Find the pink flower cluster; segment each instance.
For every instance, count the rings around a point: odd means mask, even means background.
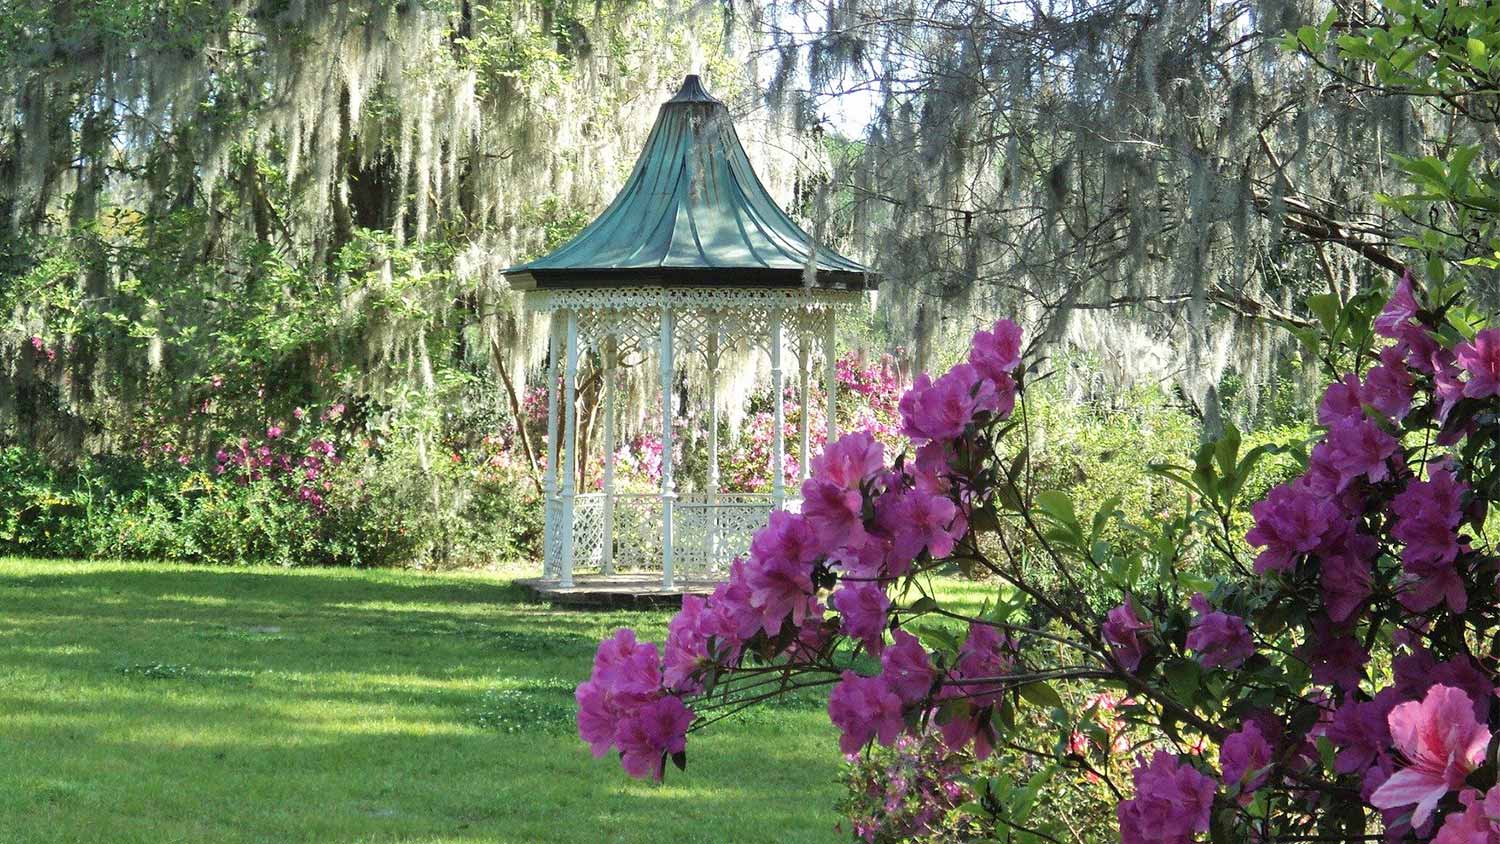
[[[1332,793],[1380,810],[1388,841],[1500,842],[1500,789],[1486,765],[1498,703],[1491,647],[1497,568],[1483,530],[1495,487],[1486,467],[1500,396],[1500,329],[1485,329],[1464,343],[1447,342],[1408,277],[1374,322],[1382,343],[1367,366],[1327,387],[1318,408],[1320,432],[1301,474],[1254,503],[1246,542],[1256,549],[1252,583],[1225,582],[1192,595],[1186,614],[1172,597],[1188,579],[1130,591],[1078,648],[1103,661],[1078,670],[1127,686],[1141,703],[1096,702],[1108,742],[1084,719],[1067,726],[1057,752],[1081,763],[1097,752],[1129,753],[1123,722],[1163,727],[1179,746],[1136,759],[1133,792],[1115,804],[1122,844],[1189,844],[1221,817],[1229,824],[1273,788],[1278,812],[1318,814]],[[669,627],[664,659],[623,632],[601,647],[593,678],[579,688],[580,732],[599,753],[618,747],[631,774],[659,777],[667,757],[677,759],[691,713],[679,699],[701,693],[722,674],[781,660],[834,679],[827,710],[846,756],[918,740],[980,761],[992,753],[1007,694],[1034,689],[1011,626],[972,616],[965,635],[932,654],[909,623],[922,604],[896,610],[891,590],[942,559],[970,553],[969,524],[989,518],[997,458],[988,439],[1016,405],[1022,351],[1020,329],[1003,320],[975,338],[967,360],[936,378],[921,373],[897,404],[901,429],[913,448],[891,466],[881,441],[864,431],[828,444],[803,486],[800,513],[775,512],[711,597],[687,599]],[[879,670],[863,674],[833,652],[839,642],[879,660]],[[855,833],[873,841],[881,827],[860,815]],[[1234,564],[1234,536],[1214,546]],[[1212,487],[1195,477],[1191,484],[1212,501]],[[1215,695],[1233,703],[1220,709],[1203,701]]]
[[[624,768],[631,776],[661,780],[668,757],[685,752],[686,733],[693,720],[693,714],[679,697],[664,692],[661,661],[655,644],[637,642],[633,631],[623,629],[599,645],[590,679],[576,688],[575,699],[579,708],[577,717],[580,734],[596,757],[602,757],[612,748],[618,748]]]
[[[891,627],[889,589],[921,557],[945,558],[969,529],[962,501],[947,479],[953,452],[943,441],[1009,412],[1018,388],[1011,374],[1018,363],[1019,328],[1002,320],[988,340],[976,340],[974,356],[986,369],[964,363],[937,381],[945,397],[939,406],[907,402],[901,411],[909,427],[922,430],[920,456],[899,470],[888,467],[883,446],[868,430],[845,434],[812,462],[800,513],[776,511],[752,539],[749,556],[732,564],[729,576],[707,599],[685,597],[682,611],[670,623],[659,675],[638,670],[627,693],[596,665],[596,676],[579,689],[580,731],[597,752],[619,744],[619,725],[638,705],[642,693],[653,703],[699,692],[705,672],[733,666],[751,648],[762,658],[781,654],[793,660],[817,660],[834,631],[841,631],[881,658],[881,672],[871,677],[846,670],[830,695],[828,713],[840,730],[842,750],[851,754],[875,740],[889,747],[906,728],[908,716],[946,700],[942,734],[955,747],[974,740],[981,753],[988,751],[986,710],[997,702],[1004,678],[1014,662],[1014,644],[988,624],[973,624],[952,668],[941,676],[915,635]],[[627,770],[636,775],[661,772],[627,760]],[[655,648],[649,657],[635,657],[655,667]],[[619,635],[611,653],[625,650]],[[674,740],[661,746],[680,750]],[[824,618],[829,606],[839,615]]]
[[[1495,694],[1492,675],[1463,653],[1440,662],[1420,642],[1438,612],[1464,613],[1471,601],[1471,548],[1463,532],[1470,490],[1453,458],[1425,456],[1414,464],[1398,437],[1400,423],[1414,414],[1419,389],[1430,390],[1434,404],[1423,412],[1438,422],[1437,446],[1455,446],[1477,428],[1456,411],[1462,401],[1500,397],[1500,329],[1487,329],[1449,351],[1427,324],[1411,278],[1405,277],[1375,322],[1376,333],[1392,340],[1363,378],[1351,373],[1327,388],[1317,414],[1325,430],[1302,477],[1274,489],[1250,510],[1255,522],[1245,540],[1261,549],[1254,564],[1257,574],[1275,573],[1292,584],[1315,582],[1322,605],[1314,605],[1299,654],[1315,682],[1331,688],[1319,724],[1306,738],[1321,733],[1336,749],[1334,773],[1359,775],[1364,799],[1384,812],[1388,834],[1444,842],[1499,841],[1500,817],[1486,809],[1500,806],[1500,796],[1467,786],[1467,776],[1481,765],[1492,733],[1486,724]],[[1405,614],[1396,629],[1395,683],[1372,693],[1365,692],[1368,632],[1363,627],[1376,592],[1393,596]],[[1271,756],[1272,738],[1249,721],[1220,748],[1224,778],[1248,795],[1267,781],[1258,771]],[[1399,574],[1380,569],[1382,536],[1399,548]],[[1438,807],[1456,792],[1458,808],[1435,825]],[[1481,588],[1494,591],[1494,576],[1485,574]],[[1292,757],[1311,761],[1315,754],[1305,750]]]
[[[1132,673],[1137,671],[1147,650],[1147,645],[1142,635],[1151,632],[1151,625],[1141,620],[1132,600],[1127,597],[1126,602],[1108,611],[1101,632],[1102,638],[1110,647],[1114,658],[1125,671]]]
[[[1406,576],[1399,600],[1410,612],[1423,612],[1441,604],[1460,612],[1466,602],[1465,587],[1456,562],[1464,550],[1457,532],[1461,519],[1460,498],[1465,488],[1442,460],[1428,465],[1429,480],[1418,479],[1408,467],[1406,452],[1392,430],[1412,409],[1417,382],[1413,372],[1428,378],[1453,367],[1452,357],[1417,320],[1419,309],[1410,278],[1403,281],[1376,321],[1376,331],[1396,342],[1380,351],[1379,362],[1363,378],[1351,373],[1327,388],[1317,415],[1326,432],[1313,449],[1304,475],[1275,489],[1250,509],[1255,522],[1245,539],[1260,550],[1255,562],[1256,573],[1315,579],[1323,601],[1323,619],[1314,621],[1315,641],[1306,649],[1316,677],[1347,689],[1357,687],[1367,655],[1349,632],[1359,621],[1371,595],[1379,544],[1365,522],[1387,495],[1396,521],[1390,535],[1405,544],[1401,562]],[[1454,403],[1445,399],[1439,415],[1447,415]]]
[[[56,349],[47,346],[42,337],[33,335],[30,339],[30,345],[35,355],[40,358],[44,358],[48,363],[56,361],[57,354]]]
[[[1190,603],[1196,614],[1186,641],[1187,648],[1198,653],[1200,663],[1206,668],[1237,668],[1254,653],[1254,646],[1245,622],[1239,617],[1213,609],[1201,592],[1193,596]]]
[[[1207,831],[1216,787],[1215,781],[1172,754],[1158,750],[1149,761],[1136,766],[1133,774],[1136,797],[1118,803],[1117,814],[1122,844],[1189,844],[1197,834]]]
[[[331,439],[315,436],[303,447],[294,443],[279,424],[268,425],[262,440],[255,441],[243,436],[235,444],[218,450],[215,455],[214,474],[244,485],[265,481],[277,484],[290,496],[305,504],[315,512],[322,513],[326,510],[325,495],[334,489],[333,482],[325,476],[329,468],[343,461]],[[334,419],[343,412],[343,405],[335,405],[336,410],[325,411],[324,419]]]
[[[948,834],[966,830],[966,818],[953,810],[973,798],[972,788],[964,783],[963,758],[955,754],[937,737],[929,732],[918,735],[907,733],[898,738],[890,751],[874,755],[866,760],[855,759],[849,775],[852,797],[843,808],[850,819],[855,837],[865,842],[924,841],[938,831]]]

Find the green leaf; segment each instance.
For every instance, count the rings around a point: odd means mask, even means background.
[[[1034,682],[1022,686],[1018,689],[1021,698],[1034,705],[1044,708],[1063,708],[1063,700],[1057,691],[1047,683],[1041,682]]]
[[[1307,298],[1307,305],[1310,310],[1323,326],[1326,332],[1332,333],[1337,324],[1340,305],[1337,298],[1330,294],[1315,294]]]
[[[1232,423],[1226,421],[1224,433],[1215,443],[1215,457],[1219,467],[1220,474],[1224,476],[1232,475],[1236,472],[1238,452],[1241,445],[1241,434]]]
[[[1110,519],[1115,516],[1121,503],[1122,499],[1118,494],[1110,497],[1103,502],[1093,517],[1091,539],[1097,542],[1099,536]]]
[[[1335,768],[1335,750],[1330,740],[1325,736],[1319,736],[1316,741],[1316,746],[1323,766],[1326,771],[1333,771]]]
[[[916,613],[921,613],[930,612],[939,609],[939,604],[934,598],[924,595],[914,602],[907,608],[909,612]]]
[[[1061,524],[1071,526],[1077,526],[1077,519],[1072,500],[1064,493],[1053,490],[1040,491],[1036,496],[1036,504],[1044,514]]]
[[[1201,670],[1197,662],[1189,659],[1177,658],[1166,663],[1163,668],[1168,684],[1176,698],[1190,707],[1200,688]]]

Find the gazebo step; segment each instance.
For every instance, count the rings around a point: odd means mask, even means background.
[[[688,594],[708,596],[719,583],[712,580],[677,580],[671,589],[662,587],[660,573],[638,573],[640,574],[590,575],[575,576],[573,587],[563,588],[557,580],[525,579],[517,581],[531,596],[561,607],[585,609],[675,609],[681,606],[682,596]]]

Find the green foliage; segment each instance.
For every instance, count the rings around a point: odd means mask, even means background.
[[[1426,257],[1425,273],[1431,284],[1481,280],[1500,267],[1500,177],[1493,160],[1492,129],[1498,118],[1490,100],[1500,80],[1500,64],[1494,60],[1500,45],[1500,5],[1491,2],[1384,0],[1346,17],[1335,7],[1316,25],[1304,26],[1284,40],[1286,48],[1303,52],[1350,87],[1376,96],[1400,98],[1417,110],[1435,112],[1447,125],[1426,154],[1392,155],[1391,160],[1404,173],[1410,186],[1407,193],[1377,193],[1375,199],[1404,218],[1399,243]]]
[[[487,473],[476,479],[458,462],[440,463],[437,472],[422,471],[413,446],[399,444],[382,452],[356,451],[321,475],[327,489],[322,509],[311,507],[286,486],[268,478],[242,484],[175,461],[143,461],[138,457],[95,457],[66,470],[51,466],[39,453],[17,446],[0,449],[0,553],[111,559],[165,559],[231,565],[307,566],[476,565],[532,556],[540,542],[540,505],[532,489],[515,476]]]
[[[549,196],[537,202],[529,203],[523,211],[522,218],[527,225],[541,231],[543,236],[536,257],[546,254],[565,243],[581,231],[591,221],[591,215],[587,210],[567,205],[561,197]]]
[[[1034,504],[1050,520],[1048,539],[1064,543],[1115,571],[1120,584],[1089,580],[1079,584],[1084,594],[1075,594],[1059,572],[1049,570],[1049,556],[1040,552],[1027,558],[1039,581],[1058,591],[1058,600],[1071,601],[1082,599],[1100,608],[1108,589],[1128,585],[1142,569],[1141,552],[1113,554],[1110,543],[1131,539],[1149,548],[1163,537],[1132,537],[1136,525],[1170,525],[1182,518],[1182,492],[1153,468],[1187,454],[1200,453],[1200,421],[1157,387],[1139,387],[1106,403],[1076,401],[1041,382],[1028,396],[1023,410],[1035,441],[1025,455],[1012,455],[1011,466],[1018,472],[1017,485],[1033,484],[1039,491]],[[1235,478],[1239,500],[1256,500],[1267,490],[1301,469],[1286,447],[1304,442],[1312,433],[1305,423],[1246,432],[1241,448],[1258,454]],[[1188,562],[1195,577],[1207,577],[1222,564],[1214,556],[1193,552]],[[1231,514],[1236,524],[1249,528],[1244,513]]]

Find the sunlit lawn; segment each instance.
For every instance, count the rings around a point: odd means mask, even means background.
[[[838,757],[833,730],[815,699],[759,709],[691,739],[687,773],[670,770],[665,786],[631,782],[612,759],[594,760],[573,733],[571,689],[587,673],[596,639],[625,624],[659,638],[666,614],[564,612],[524,602],[520,592],[494,574],[437,575],[384,571],[216,569],[159,565],[0,560],[0,842],[486,842],[835,842]]]

